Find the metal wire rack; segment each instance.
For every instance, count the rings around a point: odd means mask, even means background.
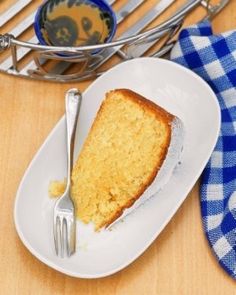
[[[211,19],[223,9],[231,0],[219,0],[217,4],[213,4],[211,0],[188,0],[180,7],[167,19],[161,23],[151,28],[146,28],[174,3],[180,0],[159,0],[144,15],[113,41],[109,43],[89,46],[77,47],[56,47],[39,45],[36,36],[26,41],[21,40],[21,35],[32,26],[34,19],[35,11],[31,12],[24,20],[19,23],[8,32],[0,34],[0,59],[2,54],[3,58],[0,61],[0,71],[9,74],[21,77],[51,81],[66,82],[80,81],[93,78],[100,75],[105,71],[103,66],[107,63],[111,66],[112,64],[108,62],[113,56],[119,56],[119,63],[132,58],[144,56],[162,57],[166,56],[173,46],[178,32],[182,27],[187,16],[200,6],[204,9],[204,15],[202,19]],[[20,0],[16,2],[0,15],[0,31],[2,31],[6,25],[34,1],[28,0]],[[127,20],[137,9],[141,9],[148,0],[132,0],[126,2],[116,13],[118,26]],[[110,5],[116,4],[120,0],[107,0]],[[74,56],[64,56],[72,53]],[[97,49],[98,53],[94,54]],[[60,55],[63,51],[64,55]]]

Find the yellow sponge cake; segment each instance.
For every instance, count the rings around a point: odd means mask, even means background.
[[[119,217],[125,209],[131,207],[134,202],[141,196],[148,186],[152,183],[163,163],[167,154],[171,139],[171,125],[175,117],[160,107],[136,93],[130,90],[124,89],[117,89],[106,94],[106,96],[99,110],[73,169],[72,176],[72,197],[75,203],[77,217],[85,223],[94,222],[96,230],[106,227]]]

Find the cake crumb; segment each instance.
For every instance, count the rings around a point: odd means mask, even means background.
[[[59,180],[52,181],[49,183],[49,187],[48,192],[50,197],[52,198],[56,198],[62,195],[64,192],[66,188],[66,179],[63,181],[57,181]]]

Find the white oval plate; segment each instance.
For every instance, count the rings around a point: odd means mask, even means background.
[[[128,216],[121,222],[115,224],[111,231],[103,231],[99,233],[94,233],[90,226],[85,226],[77,221],[77,253],[69,259],[61,259],[56,256],[54,250],[52,227],[52,217],[54,201],[48,197],[48,185],[51,180],[64,179],[66,168],[65,121],[64,117],[60,120],[34,158],[27,170],[22,180],[16,196],[14,216],[17,231],[22,241],[32,254],[52,268],[71,276],[83,278],[94,278],[103,277],[115,273],[128,265],[143,253],[164,228],[182,203],[200,175],[212,152],[216,142],[220,126],[220,116],[219,105],[213,92],[205,82],[192,72],[174,63],[163,59],[149,58],[140,58],[123,63],[113,68],[99,78],[84,92],[78,124],[75,152],[76,157],[105,94],[109,90],[119,88],[129,88],[152,100],[183,120],[185,128],[185,137],[181,163],[174,172],[168,184],[152,198]]]

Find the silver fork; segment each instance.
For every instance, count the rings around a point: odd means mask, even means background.
[[[66,188],[64,193],[57,201],[54,208],[54,222],[53,226],[54,238],[55,250],[57,255],[63,258],[65,253],[69,257],[75,252],[76,246],[76,229],[75,210],[73,202],[70,195],[71,173],[73,162],[73,154],[74,144],[76,125],[78,117],[80,106],[82,96],[77,89],[70,89],[66,94],[65,98],[66,120],[67,142],[67,183]]]

